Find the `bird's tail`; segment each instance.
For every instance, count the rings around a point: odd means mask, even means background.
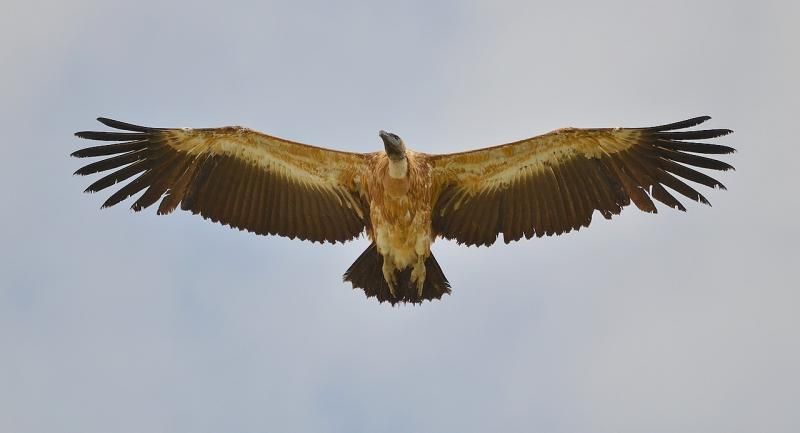
[[[363,289],[368,297],[376,297],[381,302],[388,301],[393,305],[399,302],[410,302],[415,304],[420,303],[424,300],[440,299],[443,294],[451,292],[450,285],[433,255],[429,255],[425,263],[426,267],[426,278],[423,288],[422,297],[418,296],[418,291],[415,283],[411,281],[411,267],[407,268],[401,271],[397,271],[396,278],[397,284],[395,297],[390,293],[389,286],[385,279],[382,270],[383,258],[379,253],[376,246],[373,242],[356,260],[344,274],[343,279],[352,283],[353,287]]]

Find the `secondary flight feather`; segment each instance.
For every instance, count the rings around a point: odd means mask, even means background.
[[[137,195],[131,207],[136,212],[158,203],[157,212],[166,215],[179,208],[223,224],[262,235],[270,234],[319,242],[346,242],[365,232],[371,244],[344,274],[344,280],[380,301],[417,303],[440,297],[452,289],[429,248],[438,236],[467,245],[491,245],[501,236],[506,243],[520,239],[563,234],[589,225],[596,210],[608,220],[632,202],[641,211],[656,213],[655,200],[675,209],[686,210],[676,195],[709,205],[708,201],[693,185],[725,189],[720,182],[694,168],[725,171],[734,168],[713,156],[735,152],[731,147],[703,142],[732,132],[727,129],[693,129],[710,118],[705,116],[660,126],[640,128],[561,129],[514,143],[453,154],[435,155],[412,151],[396,134],[379,131],[385,150],[371,153],[350,153],[297,143],[240,127],[202,128],[151,128],[104,118],[97,119],[114,131],[79,131],[75,136],[109,143],[77,150],[71,156],[101,158],[77,170],[76,175],[105,174],[85,190],[92,193],[112,187],[116,189],[102,206],[112,206]]]

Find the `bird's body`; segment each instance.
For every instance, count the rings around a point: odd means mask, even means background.
[[[392,161],[384,155],[376,155],[368,172],[376,175],[368,175],[366,188],[369,199],[371,226],[367,233],[383,259],[382,272],[390,288],[390,292],[397,292],[394,287],[397,283],[395,275],[406,268],[411,268],[410,283],[417,288],[418,296],[421,297],[426,275],[425,262],[430,255],[430,248],[435,239],[432,229],[432,214],[434,185],[430,166],[425,155],[407,151],[407,158],[401,161]]]
[[[121,187],[103,205],[109,207],[144,190],[131,207],[137,211],[159,202],[158,214],[171,213],[177,206],[229,226],[262,234],[271,234],[322,242],[344,242],[366,232],[371,244],[345,273],[344,279],[381,301],[418,303],[425,299],[438,299],[451,288],[430,250],[438,236],[469,245],[492,245],[501,233],[505,242],[545,235],[557,235],[589,225],[595,210],[608,219],[632,202],[644,212],[657,212],[651,197],[673,208],[686,209],[664,186],[686,197],[707,204],[707,200],[680,178],[711,187],[723,187],[721,183],[689,166],[720,170],[731,169],[729,164],[696,154],[722,154],[734,152],[731,147],[694,142],[730,133],[723,129],[679,131],[709,120],[702,117],[650,128],[563,129],[515,143],[448,155],[432,155],[408,150],[397,135],[380,131],[385,151],[363,154],[336,151],[280,139],[244,128],[169,129],[144,127],[102,118],[97,120],[122,132],[78,132],[79,137],[117,143],[86,148],[72,153],[78,157],[107,157],[77,170],[77,175],[112,171],[86,189],[92,193],[139,175]]]

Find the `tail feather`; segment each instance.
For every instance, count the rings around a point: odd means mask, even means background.
[[[378,253],[376,245],[372,243],[356,260],[344,274],[343,280],[351,282],[354,288],[362,288],[368,297],[375,297],[381,302],[387,301],[394,305],[400,302],[418,304],[425,300],[441,299],[442,295],[451,293],[450,285],[437,261],[432,254],[426,259],[426,278],[423,288],[422,297],[418,296],[416,285],[411,280],[411,267],[396,273],[397,289],[396,296],[392,296],[382,271],[383,257]]]

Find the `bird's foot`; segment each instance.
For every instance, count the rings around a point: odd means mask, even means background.
[[[392,298],[396,298],[396,287],[397,281],[394,268],[393,266],[389,265],[387,260],[385,260],[382,267],[384,278],[388,285],[390,294]]]
[[[417,297],[422,299],[423,293],[424,285],[426,278],[426,274],[425,259],[421,257],[415,264],[412,270],[411,276],[411,280],[415,282],[417,287]]]

